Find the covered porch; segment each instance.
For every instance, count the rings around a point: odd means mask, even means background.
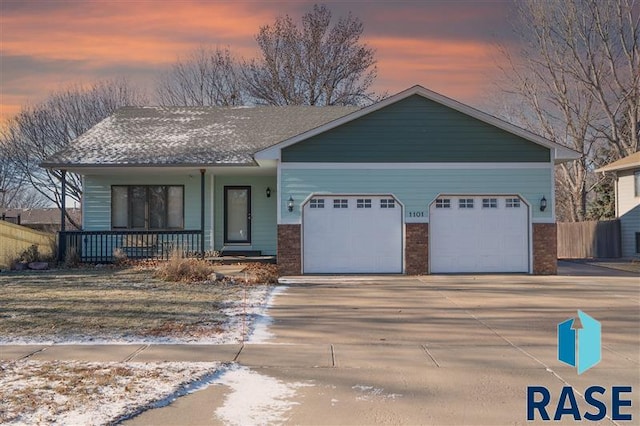
[[[176,249],[183,256],[206,258],[216,260],[229,256],[266,261],[275,259],[277,239],[277,202],[278,198],[276,168],[240,166],[198,168],[176,167],[110,167],[72,170],[83,175],[82,230],[70,231],[62,228],[59,234],[58,259],[63,260],[71,256],[81,262],[92,263],[113,263],[115,256],[133,259],[168,259]]]

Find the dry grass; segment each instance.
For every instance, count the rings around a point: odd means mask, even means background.
[[[243,298],[243,289],[238,286],[221,283],[212,283],[200,285],[167,282],[153,277],[153,271],[129,268],[124,270],[100,269],[64,271],[31,272],[0,274],[0,335],[5,342],[30,340],[43,341],[52,340],[56,342],[73,339],[80,336],[85,340],[112,340],[154,336],[194,338],[218,335],[226,319],[223,309]]]
[[[0,377],[0,424],[111,424],[144,408],[148,404],[173,394],[187,383],[212,373],[219,365],[212,363],[97,363],[62,361],[47,362],[29,361],[0,362],[0,369],[3,373]]]
[[[174,251],[171,255],[169,260],[158,265],[158,267],[154,275],[158,278],[168,281],[179,282],[203,282],[209,280],[215,272],[214,265],[210,262],[205,260],[193,258],[185,258],[181,256],[180,252]]]

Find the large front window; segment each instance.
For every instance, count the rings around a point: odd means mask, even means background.
[[[184,186],[156,185],[146,185],[144,186],[112,186],[111,209],[112,214],[111,221],[112,229],[184,229]]]

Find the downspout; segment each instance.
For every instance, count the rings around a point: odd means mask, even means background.
[[[205,175],[206,169],[200,169],[201,183],[201,236],[200,247],[201,259],[204,259],[205,255]]]

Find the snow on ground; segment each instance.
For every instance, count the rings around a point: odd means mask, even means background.
[[[391,399],[394,400],[402,396],[401,394],[390,393],[384,393],[384,389],[380,388],[375,388],[371,386],[361,385],[356,385],[351,388],[361,393],[356,398],[356,400],[361,401],[367,401],[376,399],[381,400]]]
[[[19,425],[43,424],[60,425],[111,424],[130,417],[148,409],[167,405],[180,396],[203,389],[214,383],[230,386],[232,391],[216,414],[227,424],[266,424],[283,420],[286,412],[295,404],[291,400],[303,383],[287,384],[236,365],[228,367],[219,363],[183,362],[143,363],[138,362],[106,363],[71,361],[57,361],[51,362],[20,360],[16,361],[0,361],[0,424]],[[243,300],[230,304],[224,311],[228,318],[224,331],[212,343],[234,343],[241,340],[263,341],[271,336],[267,329],[272,320],[265,314],[276,295],[283,292],[286,287],[257,286],[248,290]],[[102,343],[125,343],[140,342],[133,337],[132,341],[110,341]],[[80,339],[64,343],[97,343]],[[161,338],[153,343],[169,343]]]
[[[299,404],[293,400],[299,388],[313,385],[309,383],[296,382],[292,383],[285,383],[274,378],[260,374],[245,367],[236,365],[222,373],[214,383],[231,387],[231,393],[227,395],[222,406],[217,409],[215,413],[226,425],[236,425],[279,424],[287,420],[286,414],[293,406]]]
[[[98,345],[107,344],[232,344],[251,340],[251,342],[262,342],[273,336],[266,330],[273,320],[265,314],[273,302],[274,297],[284,291],[287,287],[283,286],[256,285],[243,288],[244,294],[242,298],[229,302],[222,310],[227,319],[222,326],[219,333],[200,336],[142,336],[133,334],[126,336],[119,335],[100,338],[85,335],[65,336],[31,336],[19,338],[7,338],[0,336],[0,345],[21,345],[40,344],[44,345],[63,344],[94,344]]]
[[[253,328],[246,341],[250,343],[263,343],[273,338],[273,334],[268,330],[273,321],[271,317],[266,314],[267,309],[273,304],[274,298],[282,293],[286,290],[287,286],[279,286],[272,289],[265,303],[261,304],[264,308],[262,310],[258,309],[253,315],[253,320],[252,322]]]
[[[149,406],[157,405],[159,401],[165,405],[179,396],[196,388],[193,383],[210,382],[219,367],[219,363],[196,363],[178,362],[156,363],[100,363],[69,361],[42,362],[23,360],[0,363],[0,423],[11,425],[30,425],[35,424],[68,425],[109,424],[136,414]]]

